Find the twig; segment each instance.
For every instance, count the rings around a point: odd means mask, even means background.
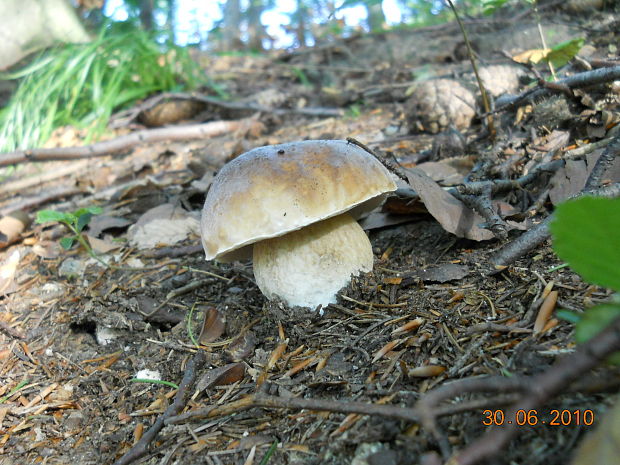
[[[145,251],[142,255],[147,258],[162,258],[166,257],[170,258],[185,257],[205,252],[201,244],[194,244],[196,245],[182,246],[171,246],[163,247],[156,249]]]
[[[309,399],[297,398],[285,398],[257,393],[228,404],[216,406],[211,406],[188,412],[166,420],[166,424],[177,424],[192,420],[196,420],[226,415],[258,407],[271,408],[304,409],[345,413],[353,413],[367,415],[374,415],[412,422],[418,422],[420,418],[413,409],[395,405],[386,405],[361,402],[344,402],[336,400]]]
[[[145,142],[156,142],[168,140],[179,140],[209,138],[236,131],[254,120],[250,118],[240,120],[230,121],[216,121],[203,124],[152,129],[139,131],[113,139],[80,147],[54,148],[38,148],[5,153],[0,153],[0,167],[27,162],[38,161],[71,160],[109,155],[127,150],[132,147]]]
[[[577,74],[557,81],[555,84],[565,87],[558,87],[559,90],[567,87],[571,89],[580,88],[599,84],[609,82],[620,79],[620,66],[614,66],[609,68],[602,68]],[[531,101],[557,91],[548,87],[541,88],[537,88],[528,90],[516,96],[507,96],[496,100],[496,112],[507,110],[523,103]]]
[[[555,216],[551,215],[540,223],[494,254],[489,260],[495,267],[497,271],[502,269],[526,253],[538,246],[550,236],[549,225]],[[600,196],[610,198],[615,198],[620,197],[620,183],[616,183],[596,189],[600,184],[606,172],[612,164],[615,158],[620,156],[620,137],[616,137],[606,148],[597,161],[586,182],[584,189],[578,194],[571,198],[577,198],[585,195]]]
[[[188,100],[200,102],[226,109],[239,112],[256,112],[269,113],[278,115],[289,114],[299,114],[307,116],[315,116],[330,117],[341,116],[345,113],[340,108],[323,108],[319,107],[284,109],[286,108],[273,108],[250,102],[241,102],[225,101],[199,93],[173,93],[167,92],[155,96],[147,100],[138,106],[117,114],[112,117],[117,122],[112,126],[119,126],[118,121],[121,119],[123,124],[127,124],[136,118],[140,113],[153,107],[163,100]]]
[[[478,69],[471,44],[468,35],[455,6],[451,0],[447,0],[448,3],[456,19],[464,39],[469,58],[481,95],[485,111],[488,129],[492,139],[495,138],[496,131],[494,125],[493,116],[491,111],[490,100],[485,87],[479,75]]]
[[[483,193],[490,185],[492,194],[515,189],[522,188],[538,179],[543,174],[547,173],[551,174],[555,172],[565,164],[563,160],[553,160],[553,161],[539,165],[533,169],[526,175],[514,180],[491,180],[471,182],[457,186],[456,189],[461,195],[477,195]]]
[[[508,235],[508,228],[506,223],[501,217],[496,209],[492,206],[492,184],[489,183],[482,187],[480,194],[476,195],[464,195],[452,194],[466,205],[480,214],[486,221],[484,228],[488,229],[493,233],[495,237],[503,241],[507,239]]]
[[[193,357],[186,366],[185,372],[182,380],[173,402],[133,447],[112,465],[126,465],[138,459],[146,454],[148,445],[153,441],[159,432],[165,425],[167,419],[175,416],[183,409],[186,403],[186,394],[194,383],[198,373],[205,361],[204,352],[199,350]]]
[[[527,391],[519,402],[506,412],[506,418],[514,418],[519,410],[529,411],[537,408],[551,398],[564,390],[573,381],[581,377],[612,353],[620,349],[620,318],[618,318],[602,332],[580,347],[571,355],[561,359],[549,369],[531,379]],[[448,461],[448,465],[473,465],[487,458],[495,456],[519,430],[515,421],[491,429],[480,438],[455,455]]]
[[[541,222],[526,232],[491,256],[489,260],[496,268],[492,272],[501,271],[520,257],[537,247],[550,237],[549,225],[553,221],[554,215],[550,215]],[[609,198],[615,198],[620,197],[620,183],[615,183],[608,186],[586,192],[582,192],[571,198],[578,198],[586,195],[591,196],[597,196]]]
[[[406,175],[399,167],[395,165],[384,157],[377,153],[371,149],[366,145],[355,139],[351,137],[347,137],[346,141],[351,144],[356,145],[375,157],[378,161],[382,163],[387,169],[406,182],[408,182],[408,179]]]

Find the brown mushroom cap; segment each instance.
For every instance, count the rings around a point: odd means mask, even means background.
[[[201,221],[201,234],[207,260],[214,259],[227,262],[251,257],[251,244],[266,239],[280,236],[308,225],[340,214],[347,211],[355,218],[374,208],[381,202],[384,193],[395,190],[396,186],[389,172],[378,160],[361,148],[345,141],[328,140],[324,141],[304,141],[256,148],[238,157],[223,167],[214,180],[207,195]]]

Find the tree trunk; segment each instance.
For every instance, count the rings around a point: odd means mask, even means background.
[[[261,21],[261,15],[264,9],[263,0],[250,0],[247,12],[248,30],[248,46],[251,50],[258,51],[263,51],[264,49],[262,41],[266,38],[267,35],[264,27]]]
[[[374,2],[369,4],[365,4],[367,12],[367,23],[370,31],[374,31],[381,30],[384,28],[386,21],[381,2]]]
[[[0,17],[0,70],[6,69],[31,53],[45,48],[57,42],[64,42],[73,43],[88,42],[90,38],[68,0],[1,0],[2,6],[2,13]]]
[[[153,20],[154,0],[140,0],[140,20],[143,28],[147,31],[153,31]]]
[[[238,50],[242,47],[242,42],[240,33],[241,13],[239,0],[227,0],[224,8],[223,29],[223,50]]]

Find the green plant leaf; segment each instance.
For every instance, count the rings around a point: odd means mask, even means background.
[[[576,56],[585,42],[583,38],[577,38],[559,44],[553,47],[549,53],[545,56],[544,60],[551,63],[555,67],[560,67],[566,64]]]
[[[499,9],[505,5],[509,0],[482,0],[483,14],[488,16],[493,14]]]
[[[571,323],[576,324],[581,320],[582,316],[582,314],[573,311],[561,309],[556,311],[556,316],[561,319],[565,321],[567,321]]]
[[[73,214],[51,210],[41,210],[37,212],[35,221],[38,223],[54,222],[58,222],[71,223],[74,218]]]
[[[578,343],[583,343],[594,337],[610,325],[616,318],[620,317],[620,305],[616,304],[601,304],[587,310],[576,326],[575,339]],[[620,365],[620,352],[616,352],[607,359],[608,362],[616,365]]]
[[[82,214],[77,218],[76,227],[77,232],[81,232],[83,230],[86,225],[88,225],[91,220],[93,215],[91,213],[87,212]]]
[[[589,282],[615,290],[620,292],[620,199],[612,199],[589,197],[583,197],[559,205],[555,213],[555,218],[551,225],[551,231],[553,235],[553,246],[557,255],[563,260],[569,263],[570,267]]]
[[[62,237],[59,242],[62,248],[66,250],[69,250],[73,245],[75,241],[75,237]]]
[[[74,214],[77,218],[78,217],[86,213],[90,213],[92,215],[96,215],[101,214],[103,210],[102,209],[101,207],[84,207],[86,208],[81,208],[73,212],[73,216]]]
[[[576,326],[575,339],[578,343],[582,343],[586,342],[606,328],[613,320],[620,316],[620,305],[614,304],[601,304],[586,310]]]

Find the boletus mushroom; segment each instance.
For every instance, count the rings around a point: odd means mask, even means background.
[[[380,205],[386,193],[396,189],[392,175],[376,158],[361,148],[345,141],[322,140],[297,142],[256,148],[234,159],[223,167],[213,181],[206,198],[201,221],[201,237],[207,260],[215,259],[224,262],[253,258],[254,274],[260,290],[269,299],[279,298],[290,306],[313,307],[335,303],[337,292],[349,283],[352,275],[372,271],[373,253],[368,237],[356,221],[360,216]]]

